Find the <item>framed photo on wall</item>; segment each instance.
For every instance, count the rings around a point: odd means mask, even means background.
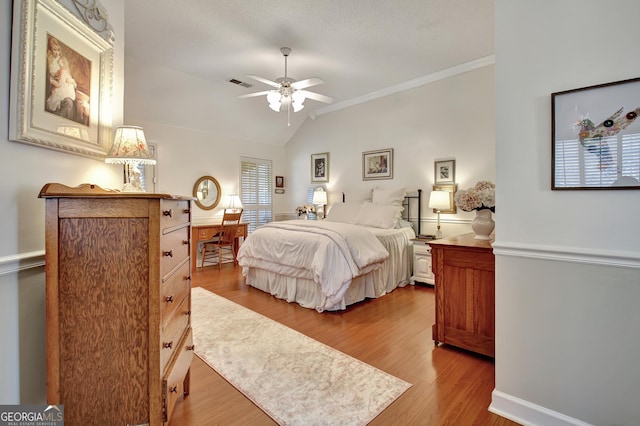
[[[105,39],[56,0],[14,0],[13,38],[11,67],[9,140],[103,160],[111,142],[113,40]]]
[[[284,194],[285,183],[284,176],[276,176],[275,179],[275,193],[278,194]]]
[[[434,182],[436,185],[445,184],[451,184],[455,183],[455,160],[446,160],[444,161],[436,161],[434,164]]]
[[[362,180],[393,179],[393,149],[382,149],[384,150],[379,150],[363,152],[362,157]]]
[[[329,182],[329,153],[327,152],[325,153],[311,154],[311,182]]]

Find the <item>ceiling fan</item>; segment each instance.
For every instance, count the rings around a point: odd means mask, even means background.
[[[303,102],[307,99],[311,99],[327,103],[332,103],[334,99],[328,96],[323,95],[305,90],[307,88],[325,83],[322,79],[316,77],[298,81],[287,76],[287,59],[292,50],[286,46],[280,49],[285,59],[285,75],[273,81],[267,79],[256,75],[246,75],[248,77],[273,87],[274,89],[265,91],[257,92],[239,96],[239,98],[246,98],[266,95],[269,106],[273,111],[280,112],[282,109],[282,105],[286,105],[289,120],[290,117],[290,110],[292,107],[295,113],[304,108]],[[290,119],[287,124],[290,125]]]

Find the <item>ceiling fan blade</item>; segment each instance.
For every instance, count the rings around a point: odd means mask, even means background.
[[[256,75],[247,75],[247,77],[254,79],[275,88],[280,88],[280,84],[276,82],[266,79]]]
[[[335,100],[331,97],[304,90],[300,91],[304,94],[305,98],[311,99],[319,101],[326,103],[331,103]]]
[[[323,82],[325,81],[319,78],[308,78],[310,79],[300,80],[302,81],[297,81],[291,84],[291,88],[292,87],[297,90],[303,89],[314,86],[325,83]]]
[[[272,91],[270,90],[266,91],[256,92],[244,95],[239,96],[238,98],[247,98],[265,95],[269,94]]]

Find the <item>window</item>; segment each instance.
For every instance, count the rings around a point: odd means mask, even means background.
[[[266,160],[242,157],[241,160],[241,192],[240,197],[244,208],[243,215],[243,222],[249,223],[248,229],[249,234],[259,226],[272,221],[272,192],[273,194],[272,164],[271,160]]]
[[[555,187],[601,187],[612,186],[620,176],[627,176],[640,180],[640,133],[614,136],[600,139],[585,140],[584,145],[577,140],[556,141],[555,148]]]

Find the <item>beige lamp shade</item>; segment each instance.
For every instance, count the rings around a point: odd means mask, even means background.
[[[148,164],[152,165],[156,164],[156,160],[152,159],[142,128],[135,126],[121,126],[116,129],[113,147],[105,159],[105,163],[118,164],[134,163],[137,164]]]
[[[429,207],[436,210],[447,210],[451,209],[451,201],[450,197],[451,193],[447,191],[432,190],[430,194],[429,203]]]

